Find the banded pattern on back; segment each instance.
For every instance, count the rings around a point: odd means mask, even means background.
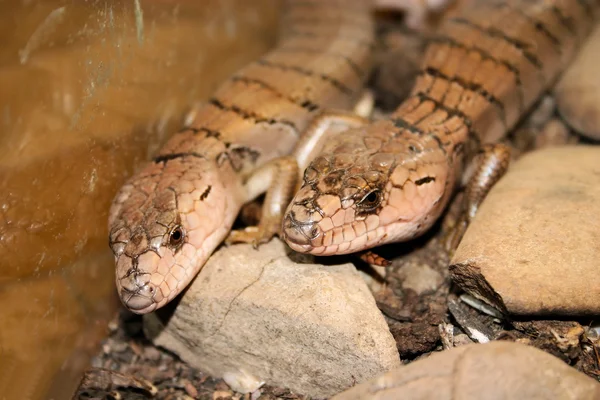
[[[429,121],[438,119],[418,112],[430,102],[438,103],[433,112],[444,112],[443,107],[455,110],[453,115],[459,115],[474,137],[478,137],[481,142],[495,142],[506,134],[532,105],[542,92],[552,84],[567,62],[571,60],[580,43],[593,26],[597,12],[597,2],[590,0],[570,1],[566,0],[550,1],[518,0],[497,1],[475,0],[467,16],[456,16],[448,20],[431,42],[427,50],[423,67],[411,94],[411,98],[400,106],[391,118],[400,119],[424,131],[433,131],[441,129]]]
[[[286,1],[284,8],[281,39],[275,49],[240,70],[223,83],[206,105],[197,112],[193,123],[167,144],[159,156],[169,153],[183,153],[191,148],[206,155],[208,147],[190,136],[210,136],[223,142],[250,148],[258,155],[250,164],[246,158],[240,165],[250,169],[274,157],[289,153],[311,118],[322,109],[334,108],[349,109],[359,97],[371,67],[370,57],[374,46],[374,27],[370,13],[369,2],[358,0],[346,1],[340,0],[316,1]],[[207,157],[220,157],[222,150]]]
[[[446,20],[428,45],[420,73],[409,96],[388,119],[351,129],[329,139],[318,156],[305,171],[303,186],[288,207],[284,222],[284,236],[289,246],[298,251],[324,255],[353,253],[384,244],[412,239],[428,230],[443,212],[467,164],[480,149],[489,149],[489,144],[496,143],[519,121],[571,60],[594,25],[600,6],[599,0],[469,0],[459,12]],[[477,178],[489,188],[501,173],[481,167]],[[506,164],[493,157],[507,157],[507,151],[487,152],[496,166],[504,168]],[[468,207],[471,216],[484,195],[482,189]]]
[[[209,257],[228,235],[242,205],[266,188],[249,188],[252,174],[260,175],[260,166],[271,160],[290,153],[312,116],[324,108],[350,108],[358,98],[369,71],[374,40],[374,31],[369,0],[287,0],[283,11],[281,40],[273,50],[238,71],[223,83],[206,103],[196,110],[191,124],[172,136],[149,164],[128,180],[115,197],[109,215],[110,245],[115,256],[117,289],[124,305],[133,311],[142,314],[162,307],[183,290],[198,273]],[[284,192],[287,186],[278,187],[276,182],[271,187]]]

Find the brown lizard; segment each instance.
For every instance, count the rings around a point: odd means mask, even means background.
[[[320,119],[321,125],[312,138],[304,138],[296,151],[307,154],[300,166],[304,171],[303,185],[287,208],[283,226],[283,236],[290,247],[299,252],[323,255],[357,253],[384,244],[406,241],[425,233],[440,216],[470,165],[472,174],[465,189],[464,209],[449,246],[451,251],[455,248],[486,194],[507,169],[510,156],[508,147],[498,143],[532,106],[545,89],[550,87],[575,54],[595,23],[600,5],[598,0],[476,0],[446,21],[428,46],[419,76],[410,95],[389,118],[371,123],[361,117],[333,113]],[[332,122],[350,122],[355,126],[338,134],[329,134],[327,128]]]
[[[205,105],[196,112],[194,121],[172,137],[145,168],[130,178],[116,195],[109,216],[109,239],[116,263],[116,285],[123,304],[133,312],[143,314],[164,306],[185,288],[198,273],[209,257],[230,233],[231,227],[243,204],[266,192],[262,218],[258,226],[232,233],[229,241],[262,243],[279,232],[284,209],[292,195],[299,173],[295,160],[289,155],[311,120],[326,109],[352,109],[362,94],[362,89],[369,74],[375,34],[370,2],[362,0],[288,0],[285,4],[282,20],[283,32],[278,45],[265,56],[241,69],[223,83]]]

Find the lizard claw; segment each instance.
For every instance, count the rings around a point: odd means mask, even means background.
[[[252,244],[254,249],[258,249],[260,245],[269,242],[276,234],[276,232],[271,232],[258,226],[250,226],[243,229],[237,230],[232,230],[228,236],[225,240],[225,245],[230,245],[236,243],[241,243]]]

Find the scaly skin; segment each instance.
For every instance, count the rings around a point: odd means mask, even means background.
[[[507,168],[507,150],[495,144],[510,130],[570,61],[592,27],[599,8],[598,0],[475,0],[474,4],[466,6],[461,14],[446,21],[428,47],[420,74],[408,99],[402,103],[389,119],[350,129],[327,139],[320,155],[313,160],[305,171],[303,185],[288,207],[283,225],[283,236],[290,247],[299,252],[321,255],[345,254],[363,251],[383,244],[406,241],[425,233],[443,212],[467,165],[478,153],[483,159],[466,192],[464,226],[472,218],[486,193]]]
[[[370,69],[371,54],[374,42],[374,29],[369,2],[362,0],[328,0],[312,1],[287,1],[282,23],[285,30],[277,47],[261,59],[248,65],[222,84],[213,97],[196,114],[193,123],[172,137],[153,160],[141,172],[130,178],[115,197],[109,216],[110,245],[115,255],[117,289],[124,306],[138,314],[148,313],[167,304],[188,285],[218,246],[227,236],[242,205],[261,194],[271,181],[276,188],[266,196],[274,202],[281,202],[295,188],[284,177],[299,174],[288,158],[278,159],[289,154],[311,119],[325,108],[350,109],[358,99]],[[258,234],[270,238],[273,225],[271,220],[262,225],[268,231]],[[278,212],[272,208],[267,207],[268,212]]]

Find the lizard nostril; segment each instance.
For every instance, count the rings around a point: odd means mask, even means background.
[[[314,239],[317,238],[320,232],[320,230],[315,226],[310,232],[310,239]]]

